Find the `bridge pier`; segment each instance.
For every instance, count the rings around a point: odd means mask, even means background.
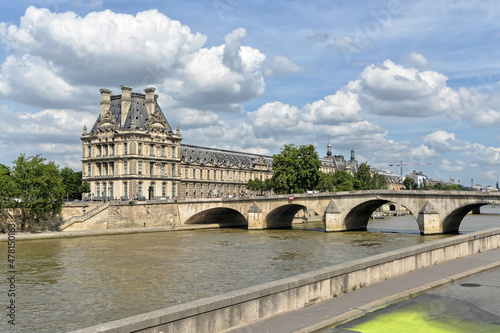
[[[260,230],[264,229],[265,223],[264,219],[264,215],[262,211],[258,206],[256,202],[254,202],[254,203],[250,208],[248,211],[247,219],[248,223],[248,229],[251,230]]]
[[[346,231],[346,227],[344,219],[342,216],[341,212],[336,205],[333,200],[331,200],[325,212],[324,218],[325,232]]]
[[[417,218],[417,222],[419,227],[420,233],[423,235],[438,234],[443,234],[443,223],[441,222],[440,215],[436,208],[428,201],[426,203],[420,211]]]

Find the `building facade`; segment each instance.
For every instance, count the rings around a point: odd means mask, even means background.
[[[253,194],[245,188],[250,179],[259,179],[264,181],[272,176],[272,157],[247,153],[182,144],[182,139],[179,127],[173,131],[157,101],[158,95],[154,94],[155,88],[144,89],[144,94],[132,92],[132,87],[121,85],[121,95],[113,95],[109,89],[101,89],[100,114],[89,132],[85,125],[81,136],[82,146],[82,178],[90,184],[91,191],[85,199],[135,199],[204,198],[227,197]],[[327,144],[327,156],[321,158],[321,171],[328,173],[341,169],[353,174],[357,171],[358,165],[352,149],[350,160],[346,161],[342,155],[332,155],[331,145]]]

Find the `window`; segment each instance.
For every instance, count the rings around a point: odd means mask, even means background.
[[[128,198],[128,183],[126,182],[124,182],[123,187],[123,196],[126,198]]]
[[[203,179],[203,169],[200,168],[199,172],[200,176],[200,179]]]
[[[97,164],[98,171],[98,175],[101,176],[101,165],[99,164]]]
[[[161,170],[161,176],[165,176],[165,163],[162,163]]]
[[[100,197],[100,184],[98,183],[97,182],[96,187],[97,197]]]
[[[233,181],[236,180],[236,173],[237,172],[233,171]]]
[[[106,183],[103,183],[103,195],[102,195],[104,199],[107,195],[106,190]]]
[[[172,147],[172,157],[175,157],[176,156],[176,152],[175,147]]]
[[[151,176],[154,175],[154,164],[152,163],[150,163],[150,174]]]
[[[112,199],[113,195],[113,183],[110,183],[109,188],[109,195]]]
[[[176,195],[176,184],[174,183],[172,183],[172,197],[175,197]]]
[[[207,170],[207,179],[210,180],[210,170]]]
[[[91,176],[91,165],[89,162],[88,167],[88,171],[87,175],[90,176]]]
[[[196,179],[196,169],[193,168],[193,178]]]
[[[239,175],[238,178],[239,176],[238,180],[241,181],[241,172],[239,172]]]
[[[185,168],[185,177],[187,180],[188,176],[188,168]]]
[[[162,183],[162,197],[166,197],[166,183]]]
[[[139,143],[138,146],[138,155],[142,155],[142,143]]]
[[[100,146],[98,146],[98,157],[101,157],[102,153],[102,147]]]
[[[126,161],[124,161],[124,170],[123,174],[125,175],[128,174],[128,162]]]
[[[108,156],[108,146],[104,146],[104,156]]]
[[[88,149],[88,157],[91,157],[91,147],[89,144]]]
[[[161,156],[164,157],[165,157],[165,146],[162,146],[161,151]]]
[[[172,164],[172,176],[175,176],[176,170],[176,165],[174,164]]]
[[[115,144],[111,145],[111,156],[114,156],[115,154],[115,146],[114,145]]]
[[[142,161],[138,161],[138,174],[142,174]]]
[[[153,157],[154,157],[154,147],[151,143],[150,148],[150,156]]]
[[[109,166],[109,173],[110,175],[114,175],[114,163],[110,163]]]
[[[128,153],[128,144],[126,143],[124,143],[124,155],[127,155]]]
[[[230,180],[230,172],[228,169],[227,174],[227,180]]]
[[[247,172],[245,172],[245,179],[244,179],[246,183],[247,179]]]
[[[142,184],[140,181],[138,184],[138,197],[142,197]]]

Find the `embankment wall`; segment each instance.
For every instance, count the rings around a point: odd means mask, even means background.
[[[75,331],[79,333],[88,332],[194,332],[222,332],[229,329],[235,328],[285,312],[300,308],[388,279],[435,264],[489,250],[500,248],[500,228],[499,228],[449,238],[385,253],[318,270],[220,295],[195,301]]]

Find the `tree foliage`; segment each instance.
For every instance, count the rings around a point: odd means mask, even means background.
[[[315,189],[320,178],[320,170],[321,162],[317,153],[313,145],[306,145],[296,146],[292,144],[284,146],[278,154],[273,155],[273,166],[274,173],[271,179],[271,184],[277,194],[291,193],[303,193],[309,190]]]
[[[6,166],[0,163],[0,214],[2,214],[4,210],[12,205],[14,201],[14,195],[13,197],[14,189],[14,183],[12,178],[10,169]]]
[[[355,185],[355,190],[360,190],[381,189],[387,189],[387,185],[388,186],[386,177],[377,173],[372,174],[370,166],[365,162],[359,166],[357,171],[355,174],[354,178],[358,181]]]
[[[265,181],[259,180],[261,179],[255,178],[257,179],[249,180],[246,186],[246,188],[253,191],[257,191],[260,193],[269,191],[272,187],[271,184],[270,179],[266,179]]]
[[[13,194],[16,201],[16,207],[20,209],[21,231],[26,230],[28,222],[38,222],[42,219],[50,215],[55,215],[61,212],[65,191],[64,187],[58,166],[51,162],[45,163],[45,159],[38,155],[26,158],[24,154],[15,159],[12,171],[12,178],[15,185]]]
[[[62,179],[63,184],[65,188],[66,193],[65,194],[65,198],[69,200],[75,200],[75,199],[79,200],[82,198],[82,194],[90,192],[90,185],[86,181],[82,183],[82,172],[76,172],[72,169],[68,167],[64,167],[60,172]]]
[[[407,177],[406,177],[403,182],[403,184],[406,188],[408,190],[413,190],[418,188],[418,185],[413,178]]]

